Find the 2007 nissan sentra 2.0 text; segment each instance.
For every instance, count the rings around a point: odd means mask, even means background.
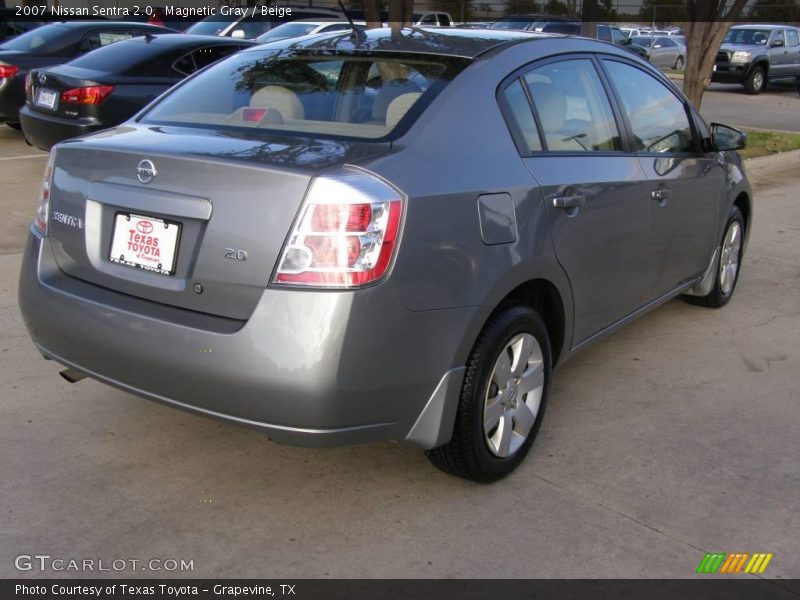
[[[553,370],[583,347],[677,295],[710,308],[724,306],[734,293],[752,217],[752,195],[737,152],[746,140],[735,128],[706,124],[671,81],[624,49],[588,39],[484,30],[379,30],[282,41],[240,52],[185,80],[122,126],[56,145],[51,152],[22,267],[19,306],[40,353],[63,364],[71,381],[88,376],[156,401],[263,430],[276,441],[317,447],[396,439],[424,448],[436,467],[476,481],[494,481],[510,473],[528,453],[543,417]]]

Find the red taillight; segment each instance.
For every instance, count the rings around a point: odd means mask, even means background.
[[[0,79],[8,78],[12,78],[19,72],[19,68],[15,66],[6,64],[0,64]]]
[[[402,195],[387,183],[365,172],[348,168],[342,174],[317,178],[310,189],[298,221],[289,237],[274,279],[274,283],[293,284],[311,286],[349,288],[363,285],[376,281],[385,275],[396,250],[403,207]]]
[[[49,204],[56,152],[55,148],[50,151],[43,178],[39,203],[34,219],[34,226],[44,235],[48,235]]]
[[[91,86],[71,89],[62,92],[60,96],[61,103],[66,104],[76,104],[97,105],[102,103],[114,90],[114,86],[108,85],[101,85],[99,86]]]

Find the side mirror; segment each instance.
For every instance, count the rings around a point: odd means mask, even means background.
[[[711,123],[711,133],[712,143],[715,149],[719,151],[724,151],[737,150],[745,148],[747,137],[745,133],[732,127],[716,123]]]
[[[783,47],[784,45],[784,40],[780,39],[776,39],[771,43],[771,47]]]
[[[239,39],[243,39],[247,36],[245,36],[245,31],[242,29],[236,29],[231,33],[231,37],[234,38]]]

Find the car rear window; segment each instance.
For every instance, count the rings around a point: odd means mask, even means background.
[[[70,66],[92,70],[114,73],[121,73],[150,61],[155,57],[165,52],[165,46],[150,42],[146,42],[141,39],[124,40],[119,43],[108,44],[69,62]]]
[[[389,137],[400,122],[417,114],[444,85],[466,66],[468,61],[451,57],[409,55],[312,55],[294,52],[268,51],[242,53],[221,62],[179,87],[151,109],[142,119],[143,123],[185,125],[211,128],[265,130],[320,136],[377,139]]]
[[[54,24],[40,27],[22,34],[11,40],[2,44],[2,50],[28,51],[41,49],[51,42],[59,38],[67,31],[67,27],[60,25]]]

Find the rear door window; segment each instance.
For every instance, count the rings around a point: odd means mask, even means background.
[[[635,151],[654,153],[675,152],[689,152],[693,150],[693,139],[691,127],[684,102],[662,83],[640,69],[624,63],[607,60],[604,64],[631,127],[635,142]]]
[[[521,79],[516,79],[503,89],[501,102],[509,128],[521,154],[526,155],[534,151],[542,151],[542,145],[529,100]]]
[[[212,128],[266,129],[286,132],[374,139],[389,136],[406,115],[413,112],[423,96],[433,96],[469,62],[463,59],[433,56],[394,57],[383,55],[379,58],[358,56],[322,58],[301,53],[285,55],[271,52],[245,52],[211,68],[173,92],[147,114],[143,121],[150,123],[190,124]]]
[[[786,32],[787,42],[787,46],[796,46],[800,45],[800,37],[797,30],[791,29],[787,29]]]
[[[587,58],[550,63],[536,68],[527,73],[524,78],[529,90],[543,132],[546,149],[552,151],[586,152],[599,151],[617,151],[622,149],[622,143],[609,100],[593,63]]]

